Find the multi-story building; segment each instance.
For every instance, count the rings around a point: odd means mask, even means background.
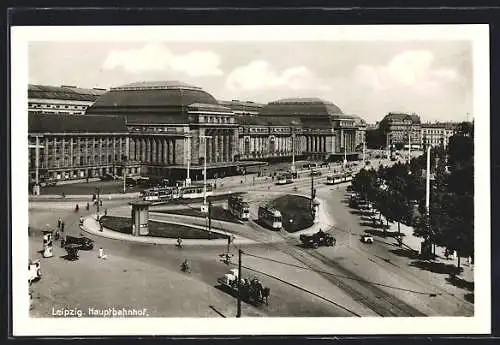
[[[422,147],[428,147],[429,145],[433,147],[440,146],[447,147],[449,142],[449,138],[454,135],[457,125],[454,123],[425,123],[421,125],[421,143]]]
[[[63,86],[59,87],[39,85],[28,85],[28,110],[33,113],[44,114],[59,114],[80,115],[84,114],[88,107],[94,103],[99,96],[103,94],[106,90],[97,88],[89,89],[78,88],[74,86]]]
[[[249,167],[264,165],[269,161],[299,159],[328,159],[333,160],[352,159],[357,157],[356,147],[364,139],[364,122],[357,116],[344,114],[335,104],[315,98],[282,99],[263,106],[256,103],[233,101],[224,103],[230,107],[223,106],[211,95],[198,87],[175,81],[165,82],[139,82],[112,88],[100,96],[87,110],[84,116],[64,114],[45,114],[38,112],[30,112],[29,131],[30,146],[43,148],[30,150],[30,173],[35,179],[37,150],[40,180],[62,180],[95,177],[110,173],[120,175],[125,164],[127,174],[137,174],[166,177],[172,180],[180,180],[189,177],[195,180],[201,179],[206,165],[208,178],[235,174]]]
[[[89,116],[50,114],[39,114],[29,113],[28,117],[29,131],[28,137],[29,147],[29,174],[31,183],[36,182],[37,165],[38,161],[38,182],[71,180],[97,177],[105,174],[122,175],[124,167],[126,174],[139,174],[139,165],[127,161],[128,151],[128,132],[124,118],[113,116]]]
[[[417,114],[393,113],[388,113],[379,124],[379,129],[386,139],[388,145],[395,145],[399,144],[408,147],[409,143],[411,143],[412,148],[419,148],[421,143],[421,123],[420,118]]]

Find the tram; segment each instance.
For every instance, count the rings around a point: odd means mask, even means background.
[[[248,202],[245,202],[243,198],[240,196],[235,196],[231,195],[228,199],[228,209],[231,214],[237,218],[241,220],[248,220],[249,218],[249,206]]]
[[[282,227],[282,216],[280,211],[268,206],[260,206],[258,210],[258,218],[259,222],[268,227],[274,230],[280,230]]]

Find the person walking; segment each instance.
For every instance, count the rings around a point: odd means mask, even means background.
[[[62,220],[60,217],[58,220],[58,229],[60,229],[61,228]]]
[[[64,233],[65,224],[63,220],[61,223],[61,232]]]

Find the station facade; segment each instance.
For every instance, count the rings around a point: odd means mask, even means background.
[[[31,147],[44,146],[38,150],[39,167],[47,180],[60,180],[101,176],[107,173],[120,175],[123,169],[128,174],[137,174],[180,180],[187,178],[189,166],[189,179],[202,180],[205,167],[209,178],[237,174],[249,167],[261,166],[273,161],[291,161],[293,156],[298,159],[332,160],[355,159],[358,155],[356,148],[364,138],[363,123],[357,116],[345,114],[334,104],[317,98],[299,98],[278,100],[264,105],[252,102],[234,101],[219,101],[199,87],[176,81],[161,82],[139,82],[112,88],[98,97],[86,110],[84,115],[49,114],[30,111],[29,124],[29,139]],[[36,170],[36,150],[30,149],[30,175]]]

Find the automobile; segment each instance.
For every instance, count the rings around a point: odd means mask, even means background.
[[[87,237],[83,236],[78,237],[72,236],[67,235],[65,239],[65,245],[78,245],[79,249],[86,250],[92,250],[94,245],[94,241],[91,239]]]
[[[29,274],[28,283],[32,283],[32,282],[40,280],[42,275],[41,268],[41,264],[39,259],[35,259],[37,260],[29,260],[28,269]]]
[[[57,184],[57,182],[55,181],[46,181],[45,184],[46,187],[52,186],[56,186]]]
[[[321,172],[317,170],[313,170],[310,174],[310,176],[321,176],[322,174]]]
[[[115,179],[113,175],[108,174],[104,174],[106,175],[100,176],[100,180],[103,181],[111,181]]]
[[[321,168],[325,167],[329,167],[329,163],[327,162],[322,162],[320,165]]]
[[[320,231],[311,235],[301,234],[299,237],[300,241],[302,242],[305,247],[316,248],[320,246],[334,246],[336,243],[336,239],[331,235],[320,230]]]
[[[361,242],[369,244],[373,244],[374,240],[372,236],[368,235],[362,235],[361,238]]]

